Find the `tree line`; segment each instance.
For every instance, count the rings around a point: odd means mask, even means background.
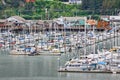
[[[82,0],[83,4],[82,2],[82,9],[85,10],[90,10],[95,14],[108,15],[117,15],[118,12],[119,14],[120,8],[120,0]]]
[[[104,15],[116,15],[118,14],[120,10],[119,11],[120,5],[119,7],[120,3],[120,0],[82,0],[82,4],[65,4],[60,1],[65,1],[65,2],[69,0],[55,0],[51,1],[45,0],[35,0],[35,2],[32,2],[26,3],[25,0],[1,0],[0,3],[0,18],[6,18],[11,16],[18,15],[26,19],[50,19],[57,18],[61,16],[85,16],[94,15],[95,18],[95,16]]]

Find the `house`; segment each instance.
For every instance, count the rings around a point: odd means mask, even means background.
[[[76,31],[83,29],[84,29],[85,23],[85,21],[88,19],[85,17],[62,17],[58,18],[53,20],[53,21],[57,26],[59,29],[73,30],[78,30]]]
[[[116,31],[120,30],[120,15],[116,16],[110,16],[109,20],[110,18],[110,22],[111,26],[114,30],[115,31]]]
[[[110,19],[109,17],[111,24],[112,22],[115,26],[119,26],[120,28],[120,16],[110,16]]]
[[[69,3],[72,4],[81,4],[82,2],[82,0],[69,0]]]

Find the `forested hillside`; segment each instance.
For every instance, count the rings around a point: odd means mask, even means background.
[[[56,18],[62,16],[77,16],[98,15],[114,15],[118,14],[120,6],[120,0],[83,0],[82,6],[81,4],[65,4],[60,1],[68,1],[66,0],[33,0],[36,2],[26,2],[26,0],[1,0],[0,3],[0,18],[6,18],[11,16],[18,15],[25,18],[26,19],[51,19]]]
[[[82,8],[83,10],[87,10],[91,11],[95,14],[108,15],[117,15],[120,10],[120,0],[81,0],[83,1]]]

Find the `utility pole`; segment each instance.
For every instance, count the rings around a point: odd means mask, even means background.
[[[45,8],[45,15],[46,21],[48,18],[48,10],[49,9]]]

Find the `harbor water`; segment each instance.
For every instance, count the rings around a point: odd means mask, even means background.
[[[61,73],[57,72],[57,68],[58,66],[57,61],[57,57],[49,56],[11,56],[8,55],[4,56],[0,56],[0,80],[119,80],[120,78],[119,74],[103,74],[97,73],[99,74],[89,73]]]
[[[0,54],[0,80],[119,80],[120,78],[119,74],[114,74],[98,73],[66,73],[58,72],[57,70],[61,64],[62,65],[63,65],[70,55],[67,53],[61,56],[26,56],[10,55],[7,53],[10,51],[1,51]],[[106,42],[102,43],[98,43],[95,48],[102,48],[104,44],[104,46],[109,49],[111,45],[112,46],[113,46],[114,40],[112,38],[112,40],[107,40]],[[120,39],[117,39],[116,38],[115,42],[117,42],[116,40],[118,40],[118,41],[119,42],[114,44],[119,45],[120,45],[120,43],[119,41]],[[113,42],[111,43],[110,41],[111,41]]]

